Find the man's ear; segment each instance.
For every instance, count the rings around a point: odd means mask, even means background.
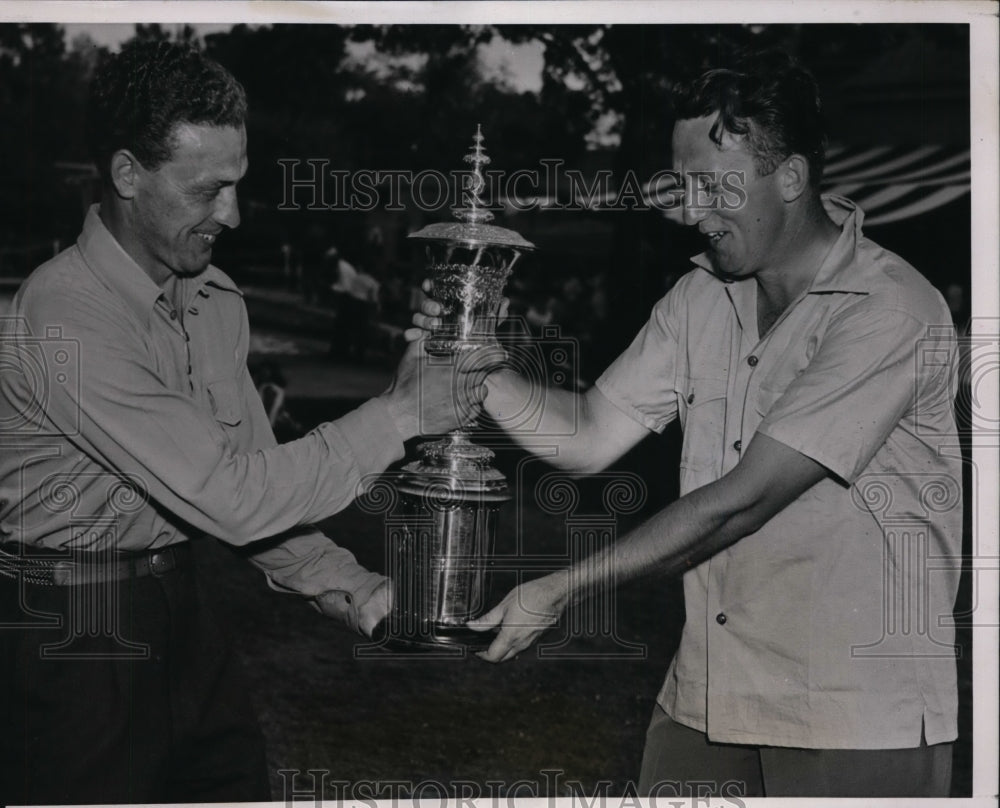
[[[780,187],[783,199],[787,202],[791,202],[799,198],[809,188],[810,174],[810,167],[808,161],[802,154],[791,154],[782,164],[779,169],[780,173]]]
[[[135,195],[139,171],[141,167],[134,155],[128,149],[120,149],[112,155],[110,163],[110,179],[117,195],[123,199],[132,199]]]

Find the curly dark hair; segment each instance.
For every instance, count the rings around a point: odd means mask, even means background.
[[[682,120],[718,114],[711,131],[711,138],[720,146],[724,131],[744,138],[758,172],[762,175],[772,174],[782,160],[793,154],[802,154],[809,163],[811,184],[816,188],[822,178],[826,142],[825,127],[816,81],[808,71],[783,51],[769,50],[741,53],[733,66],[709,70],[693,83],[676,87],[673,96],[675,119]]]
[[[222,66],[191,47],[168,42],[132,43],[100,63],[91,83],[87,112],[87,139],[91,154],[103,179],[107,181],[110,171],[110,157],[119,149],[128,148],[145,168],[154,170],[172,155],[174,127],[180,123],[238,127],[245,123],[247,108],[245,91],[238,81]]]

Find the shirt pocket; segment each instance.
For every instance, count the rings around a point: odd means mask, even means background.
[[[754,403],[757,411],[762,418],[766,417],[778,401],[801,373],[804,368],[793,363],[773,369],[761,382]]]
[[[784,393],[784,388],[776,388],[766,381],[761,383],[754,401],[754,404],[758,414],[762,419],[766,417],[778,400]]]
[[[807,368],[819,345],[819,336],[812,334],[796,345],[787,347],[779,356],[760,383],[754,402],[756,409],[761,416],[766,416],[788,389]]]
[[[241,403],[240,387],[235,379],[224,379],[208,383],[207,388],[213,414],[217,421],[227,426],[232,427],[238,426],[243,420],[243,409]]]
[[[686,381],[681,397],[683,439],[680,466],[693,471],[706,471],[712,469],[721,461],[725,436],[727,383],[725,379],[692,377]]]

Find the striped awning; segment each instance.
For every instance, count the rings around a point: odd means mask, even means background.
[[[970,151],[966,149],[937,145],[926,145],[915,147],[879,146],[859,147],[838,145],[829,148],[822,187],[824,192],[848,197],[865,212],[865,226],[870,227],[897,222],[927,213],[970,193]],[[669,193],[671,182],[669,178],[654,188],[648,183],[643,189],[648,194],[659,194],[660,198]],[[682,210],[676,208],[663,212],[667,218],[678,222],[682,221]]]
[[[828,149],[822,191],[848,197],[865,212],[865,227],[895,223],[930,212],[970,193],[970,150],[943,145],[899,146],[852,146],[836,145]],[[616,188],[613,184],[604,186],[604,192],[581,197],[575,195],[573,206],[596,211],[622,209],[622,204],[659,210],[666,219],[679,223],[683,222],[683,211],[677,194],[681,193],[677,176],[668,171],[658,172],[637,189],[633,187],[626,192]],[[518,197],[518,210],[534,203],[542,210],[567,208],[566,199],[549,196]],[[599,185],[593,175],[587,178],[585,185],[596,189]]]
[[[970,193],[970,150],[934,145],[915,147],[874,146],[866,148],[837,146],[828,149],[823,191],[848,197],[865,212],[865,225],[869,227],[896,222],[924,214]]]

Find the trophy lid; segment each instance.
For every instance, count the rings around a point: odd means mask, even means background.
[[[443,242],[472,247],[483,245],[490,245],[514,247],[521,250],[533,250],[536,246],[516,232],[499,226],[484,224],[441,222],[431,224],[408,236],[409,238]]]
[[[489,224],[494,218],[493,213],[486,208],[480,194],[486,184],[481,168],[491,162],[485,152],[481,125],[478,124],[471,151],[462,159],[473,166],[470,183],[464,189],[470,197],[468,207],[453,210],[453,215],[459,222],[443,222],[431,224],[408,236],[410,238],[434,241],[472,247],[491,245],[511,247],[521,250],[531,250],[536,247],[515,231]]]
[[[509,498],[506,479],[492,464],[495,454],[489,449],[471,442],[465,432],[454,432],[441,440],[419,444],[418,449],[420,459],[403,466],[403,475],[400,481],[402,490],[411,493],[422,494],[428,491],[440,494],[450,491],[455,494],[488,494],[497,500]]]

